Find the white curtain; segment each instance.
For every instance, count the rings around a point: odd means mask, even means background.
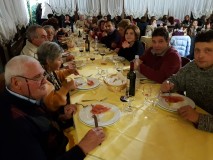
[[[78,9],[78,13],[83,15],[92,16],[98,16],[100,11],[100,1],[98,0],[77,0]]]
[[[202,16],[203,15],[207,15],[207,17],[212,13],[213,9],[213,1],[211,0],[124,0],[124,12],[128,15],[133,15],[134,18],[141,17],[145,14],[148,9],[148,14],[149,18],[152,16],[156,16],[156,18],[159,18],[163,16],[163,15],[167,15],[174,16],[175,19],[178,19],[183,20],[185,15],[190,15],[192,11],[194,18],[198,18]],[[107,0],[100,0],[103,1],[107,2]]]
[[[193,2],[192,8],[191,10],[194,17],[194,18],[198,18],[202,16],[202,15],[206,15],[209,16],[213,10],[213,4],[212,0],[205,0],[199,1],[201,0],[196,0],[194,1]]]
[[[75,10],[76,10],[76,0],[49,0],[49,4],[53,10],[54,11],[55,11],[57,15],[61,15],[61,14],[65,15],[66,14],[73,15]]]
[[[26,0],[18,0],[20,1],[14,0],[0,0],[0,42],[3,43],[3,40],[6,44],[9,40],[13,39],[14,36],[17,32],[16,26],[20,28],[24,26],[25,27],[29,22],[29,16],[27,8],[27,4]]]
[[[105,16],[106,15],[110,14],[113,19],[116,16],[120,16],[122,15],[124,2],[123,0],[100,0],[101,10],[101,14]]]
[[[129,1],[131,0],[124,0],[124,11],[126,14],[127,15],[132,15],[134,19],[135,18],[144,16],[147,10],[147,7],[150,0],[142,0],[144,1],[133,0]]]

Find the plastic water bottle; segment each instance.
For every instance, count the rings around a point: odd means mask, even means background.
[[[138,88],[140,83],[140,79],[141,75],[139,71],[138,70],[138,69],[133,70],[135,71],[136,77],[136,88]],[[135,55],[134,65],[137,65],[138,67],[139,55]]]
[[[94,39],[95,44],[94,49],[95,47],[95,51],[98,51],[98,38],[99,37],[95,36],[95,41]]]

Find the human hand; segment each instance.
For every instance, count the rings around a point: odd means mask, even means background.
[[[70,74],[79,75],[79,73],[77,69],[76,70],[76,66],[75,62],[71,61],[73,62],[70,62],[67,64],[68,65],[63,68],[68,69]]]
[[[139,59],[135,59],[134,62],[134,69],[137,70],[139,69],[139,67],[143,62]]]
[[[113,49],[117,47],[117,44],[114,42],[111,43],[111,48],[113,48]]]
[[[76,58],[72,55],[70,55],[66,57],[66,62],[71,61],[72,61]]]
[[[129,42],[125,41],[122,43],[122,47],[125,48],[129,48],[130,46]]]
[[[191,122],[196,123],[198,122],[199,117],[199,113],[194,110],[190,105],[185,105],[187,106],[184,106],[178,109],[178,114],[185,119]]]
[[[66,88],[68,90],[75,90],[77,88],[75,83],[73,79],[69,79],[69,81],[65,81],[62,83],[62,87]]]
[[[103,128],[99,127],[95,128],[94,128],[88,131],[87,133],[79,143],[78,145],[84,152],[86,154],[95,148],[103,142],[105,138],[105,133],[103,132]]]
[[[118,53],[120,49],[121,48],[117,48],[113,50],[115,51],[114,52]]]
[[[161,85],[161,91],[164,92],[169,92],[174,88],[174,84],[170,82],[168,84],[168,81],[164,81]]]
[[[108,36],[106,35],[108,34],[104,31],[103,33],[102,31],[102,37]]]
[[[68,104],[70,105],[66,105],[64,108],[64,114],[60,115],[60,119],[65,120],[71,119],[73,116],[73,114],[75,114],[77,110],[77,106],[74,104]]]

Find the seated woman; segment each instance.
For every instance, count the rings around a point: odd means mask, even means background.
[[[45,25],[44,27],[43,25],[43,29],[47,32],[47,38],[50,42],[54,42],[58,43],[58,41],[56,37],[56,33],[54,27],[51,25]]]
[[[144,53],[144,49],[142,43],[139,41],[140,31],[138,27],[134,25],[128,25],[130,26],[126,27],[124,34],[125,36],[125,40],[122,44],[122,46],[119,51],[118,54],[120,56],[126,57],[125,58],[129,61],[133,61],[131,60],[135,59],[135,55],[139,55],[139,56],[143,54]]]
[[[66,78],[68,75],[73,74],[78,75],[78,71],[71,65],[66,69],[60,69],[61,64],[63,63],[62,58],[62,54],[63,50],[57,43],[51,42],[45,42],[47,43],[43,43],[38,49],[37,52],[38,56],[38,60],[45,70],[48,76],[47,80],[49,81],[48,86],[48,92],[47,96],[43,99],[44,103],[50,111],[58,111],[61,107],[66,105],[70,103],[69,100],[69,91],[76,88],[73,80],[67,81]]]

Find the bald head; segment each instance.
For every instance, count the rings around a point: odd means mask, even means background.
[[[44,75],[44,70],[40,64],[37,60],[29,56],[24,55],[20,55],[13,58],[7,63],[5,70],[5,78],[8,89],[20,95],[30,98],[30,99],[39,100],[43,99],[43,97],[47,95],[47,89],[46,85],[47,81],[45,76]]]
[[[23,55],[18,55],[20,56],[16,56],[13,58],[6,64],[5,69],[5,77],[6,85],[9,86],[11,82],[11,78],[17,75],[19,75],[23,76],[27,74],[31,68],[32,67],[36,65],[40,65],[38,61],[34,58],[29,56]]]

